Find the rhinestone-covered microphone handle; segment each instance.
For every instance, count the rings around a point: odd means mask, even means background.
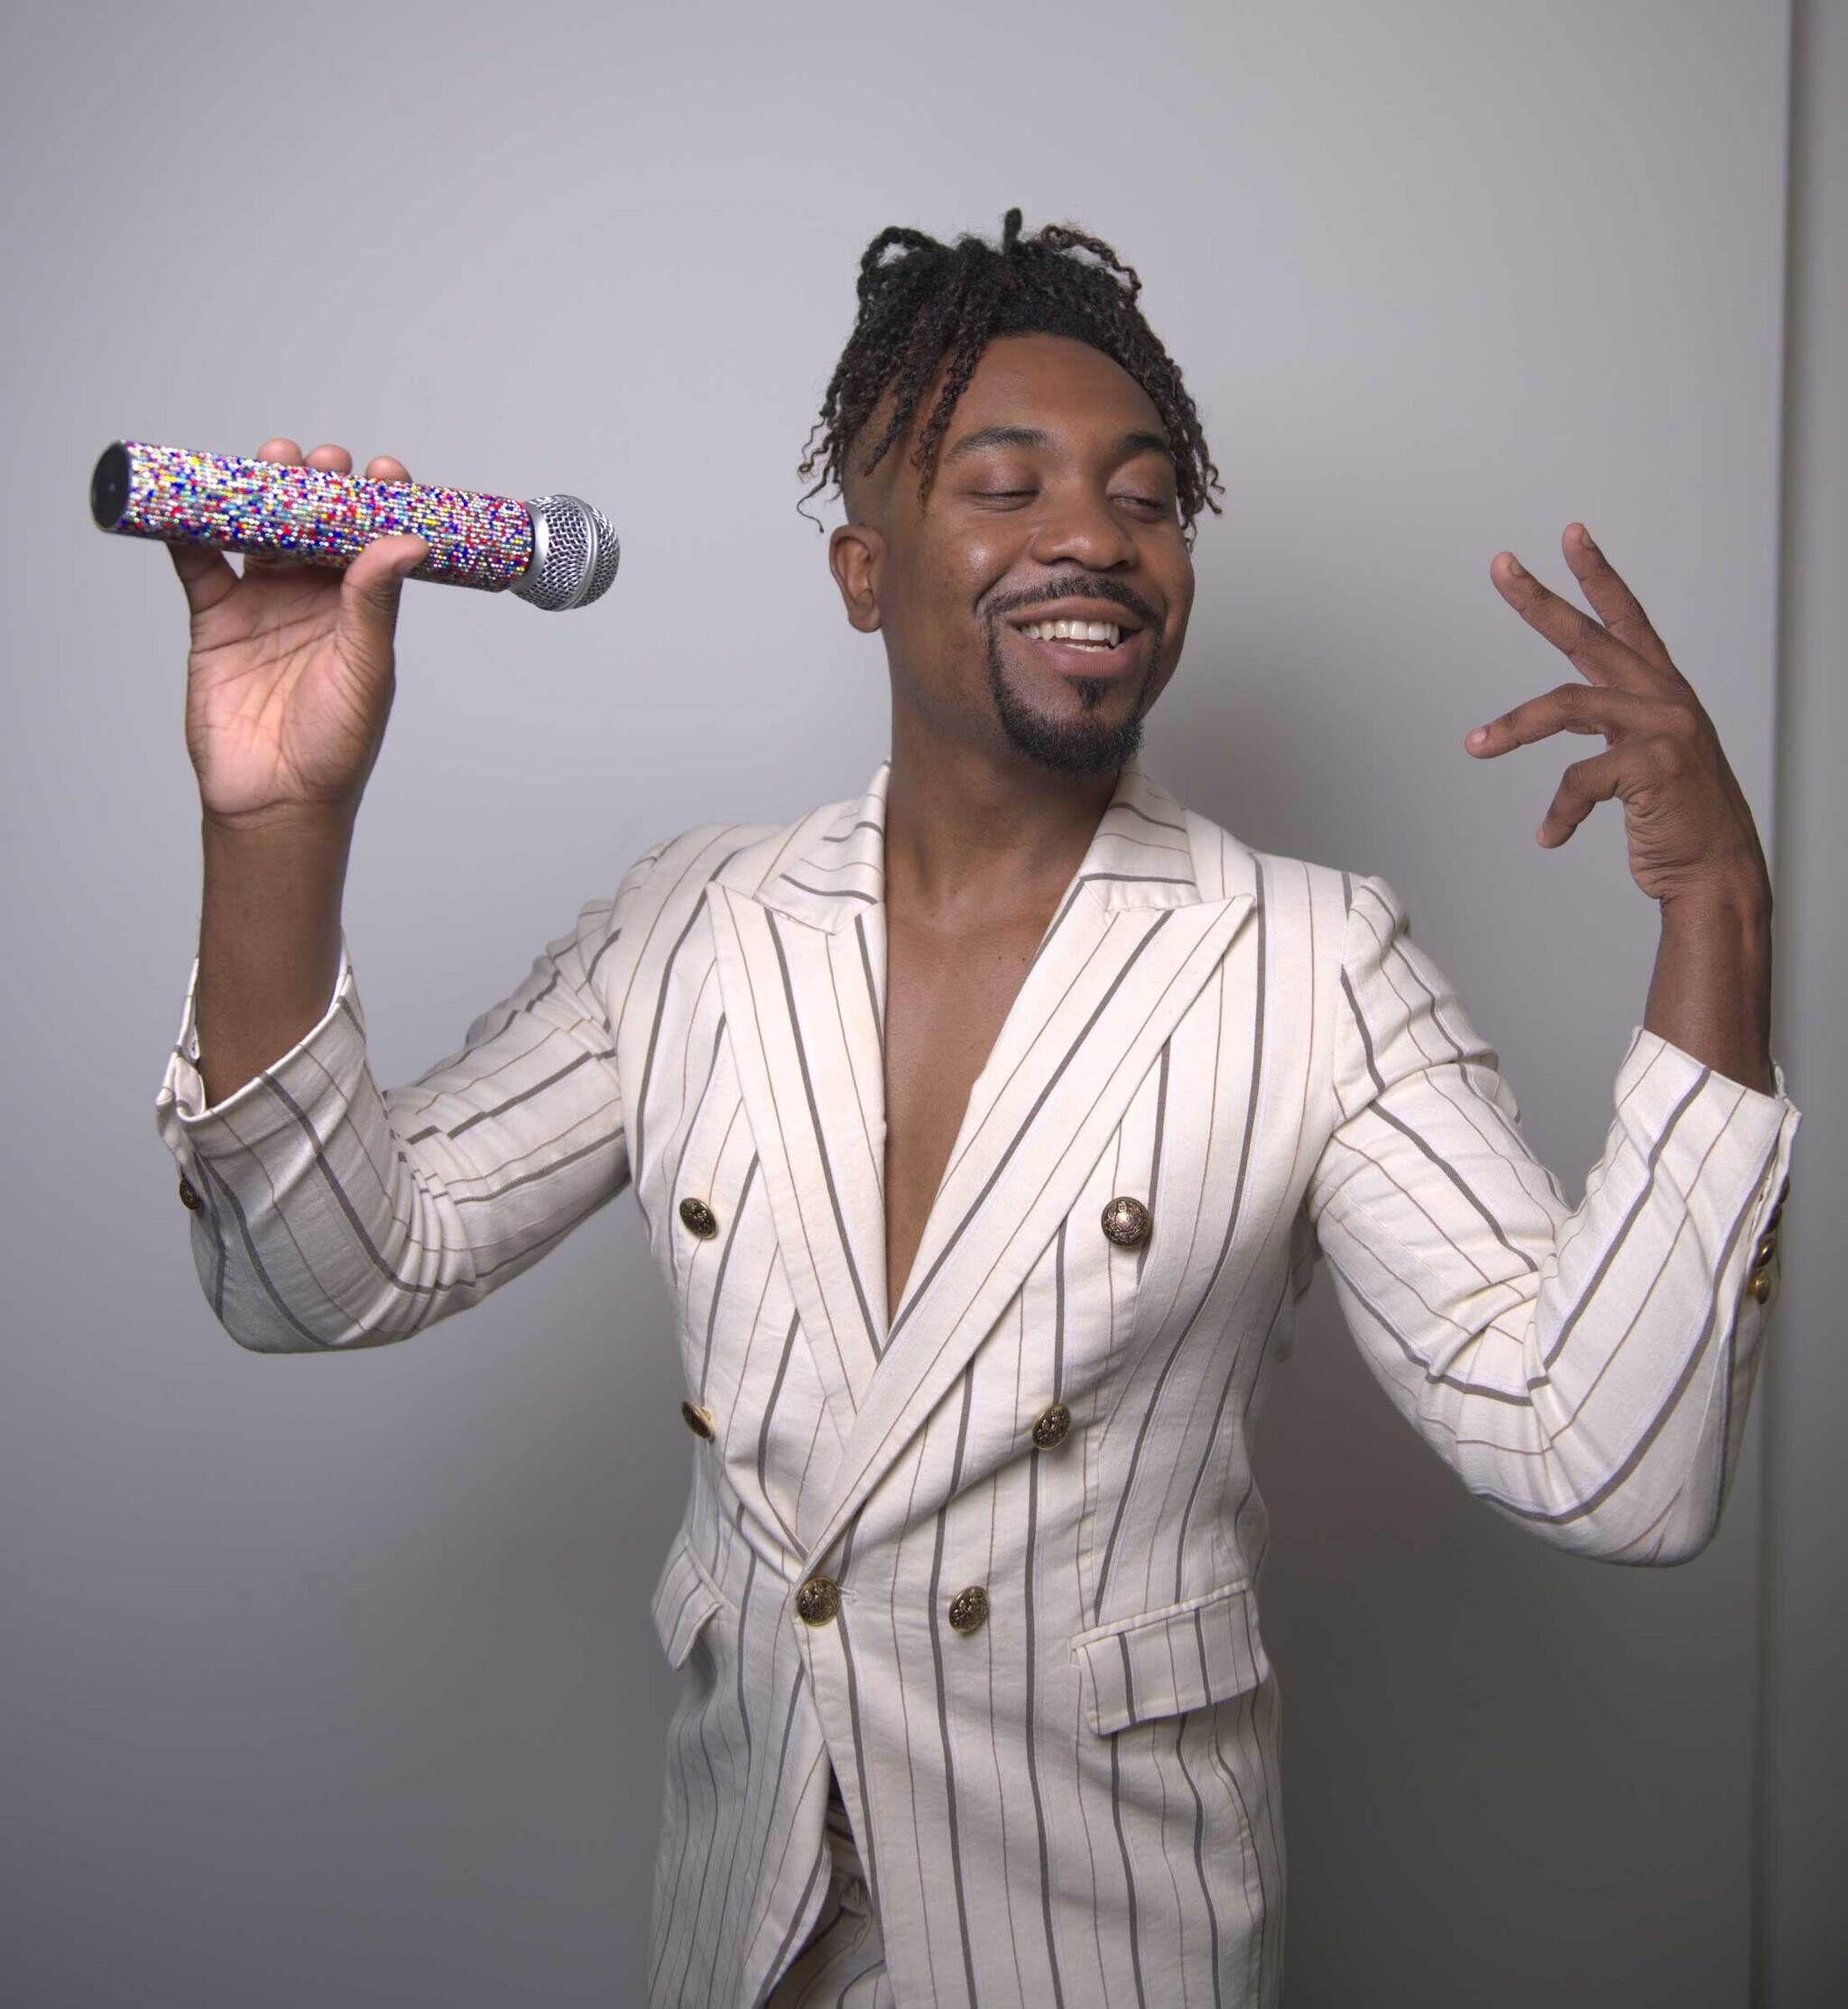
[[[123,440],[104,450],[91,480],[92,514],[101,529],[169,542],[187,542],[342,569],[370,542],[387,534],[412,532],[429,542],[429,555],[406,577],[515,595],[552,611],[588,603],[607,588],[616,569],[617,543],[602,514],[573,496],[543,496],[532,502],[412,482],[391,482],[308,468]]]

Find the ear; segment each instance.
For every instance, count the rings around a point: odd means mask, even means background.
[[[828,561],[851,625],[863,633],[875,633],[882,625],[878,595],[886,542],[881,532],[868,524],[851,523],[838,526],[830,534]]]

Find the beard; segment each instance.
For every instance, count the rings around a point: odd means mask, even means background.
[[[1079,678],[1068,679],[1079,700],[1080,715],[1074,718],[1053,718],[1026,706],[1007,681],[1002,661],[998,624],[990,624],[987,641],[987,680],[1000,723],[1012,749],[1037,764],[1067,774],[1095,774],[1115,772],[1140,749],[1143,739],[1143,721],[1157,662],[1152,653],[1130,715],[1113,727],[1095,717],[1111,688],[1113,680]]]

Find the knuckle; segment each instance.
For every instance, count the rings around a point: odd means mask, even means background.
[[[1582,682],[1570,682],[1557,686],[1549,695],[1557,705],[1561,715],[1571,719],[1580,719],[1587,714],[1593,696],[1593,688]]]

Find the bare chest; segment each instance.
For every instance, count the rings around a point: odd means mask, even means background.
[[[888,1322],[894,1317],[971,1092],[1000,1032],[1044,931],[1040,921],[988,928],[978,934],[949,937],[912,927],[893,916],[887,943],[885,1186]]]

